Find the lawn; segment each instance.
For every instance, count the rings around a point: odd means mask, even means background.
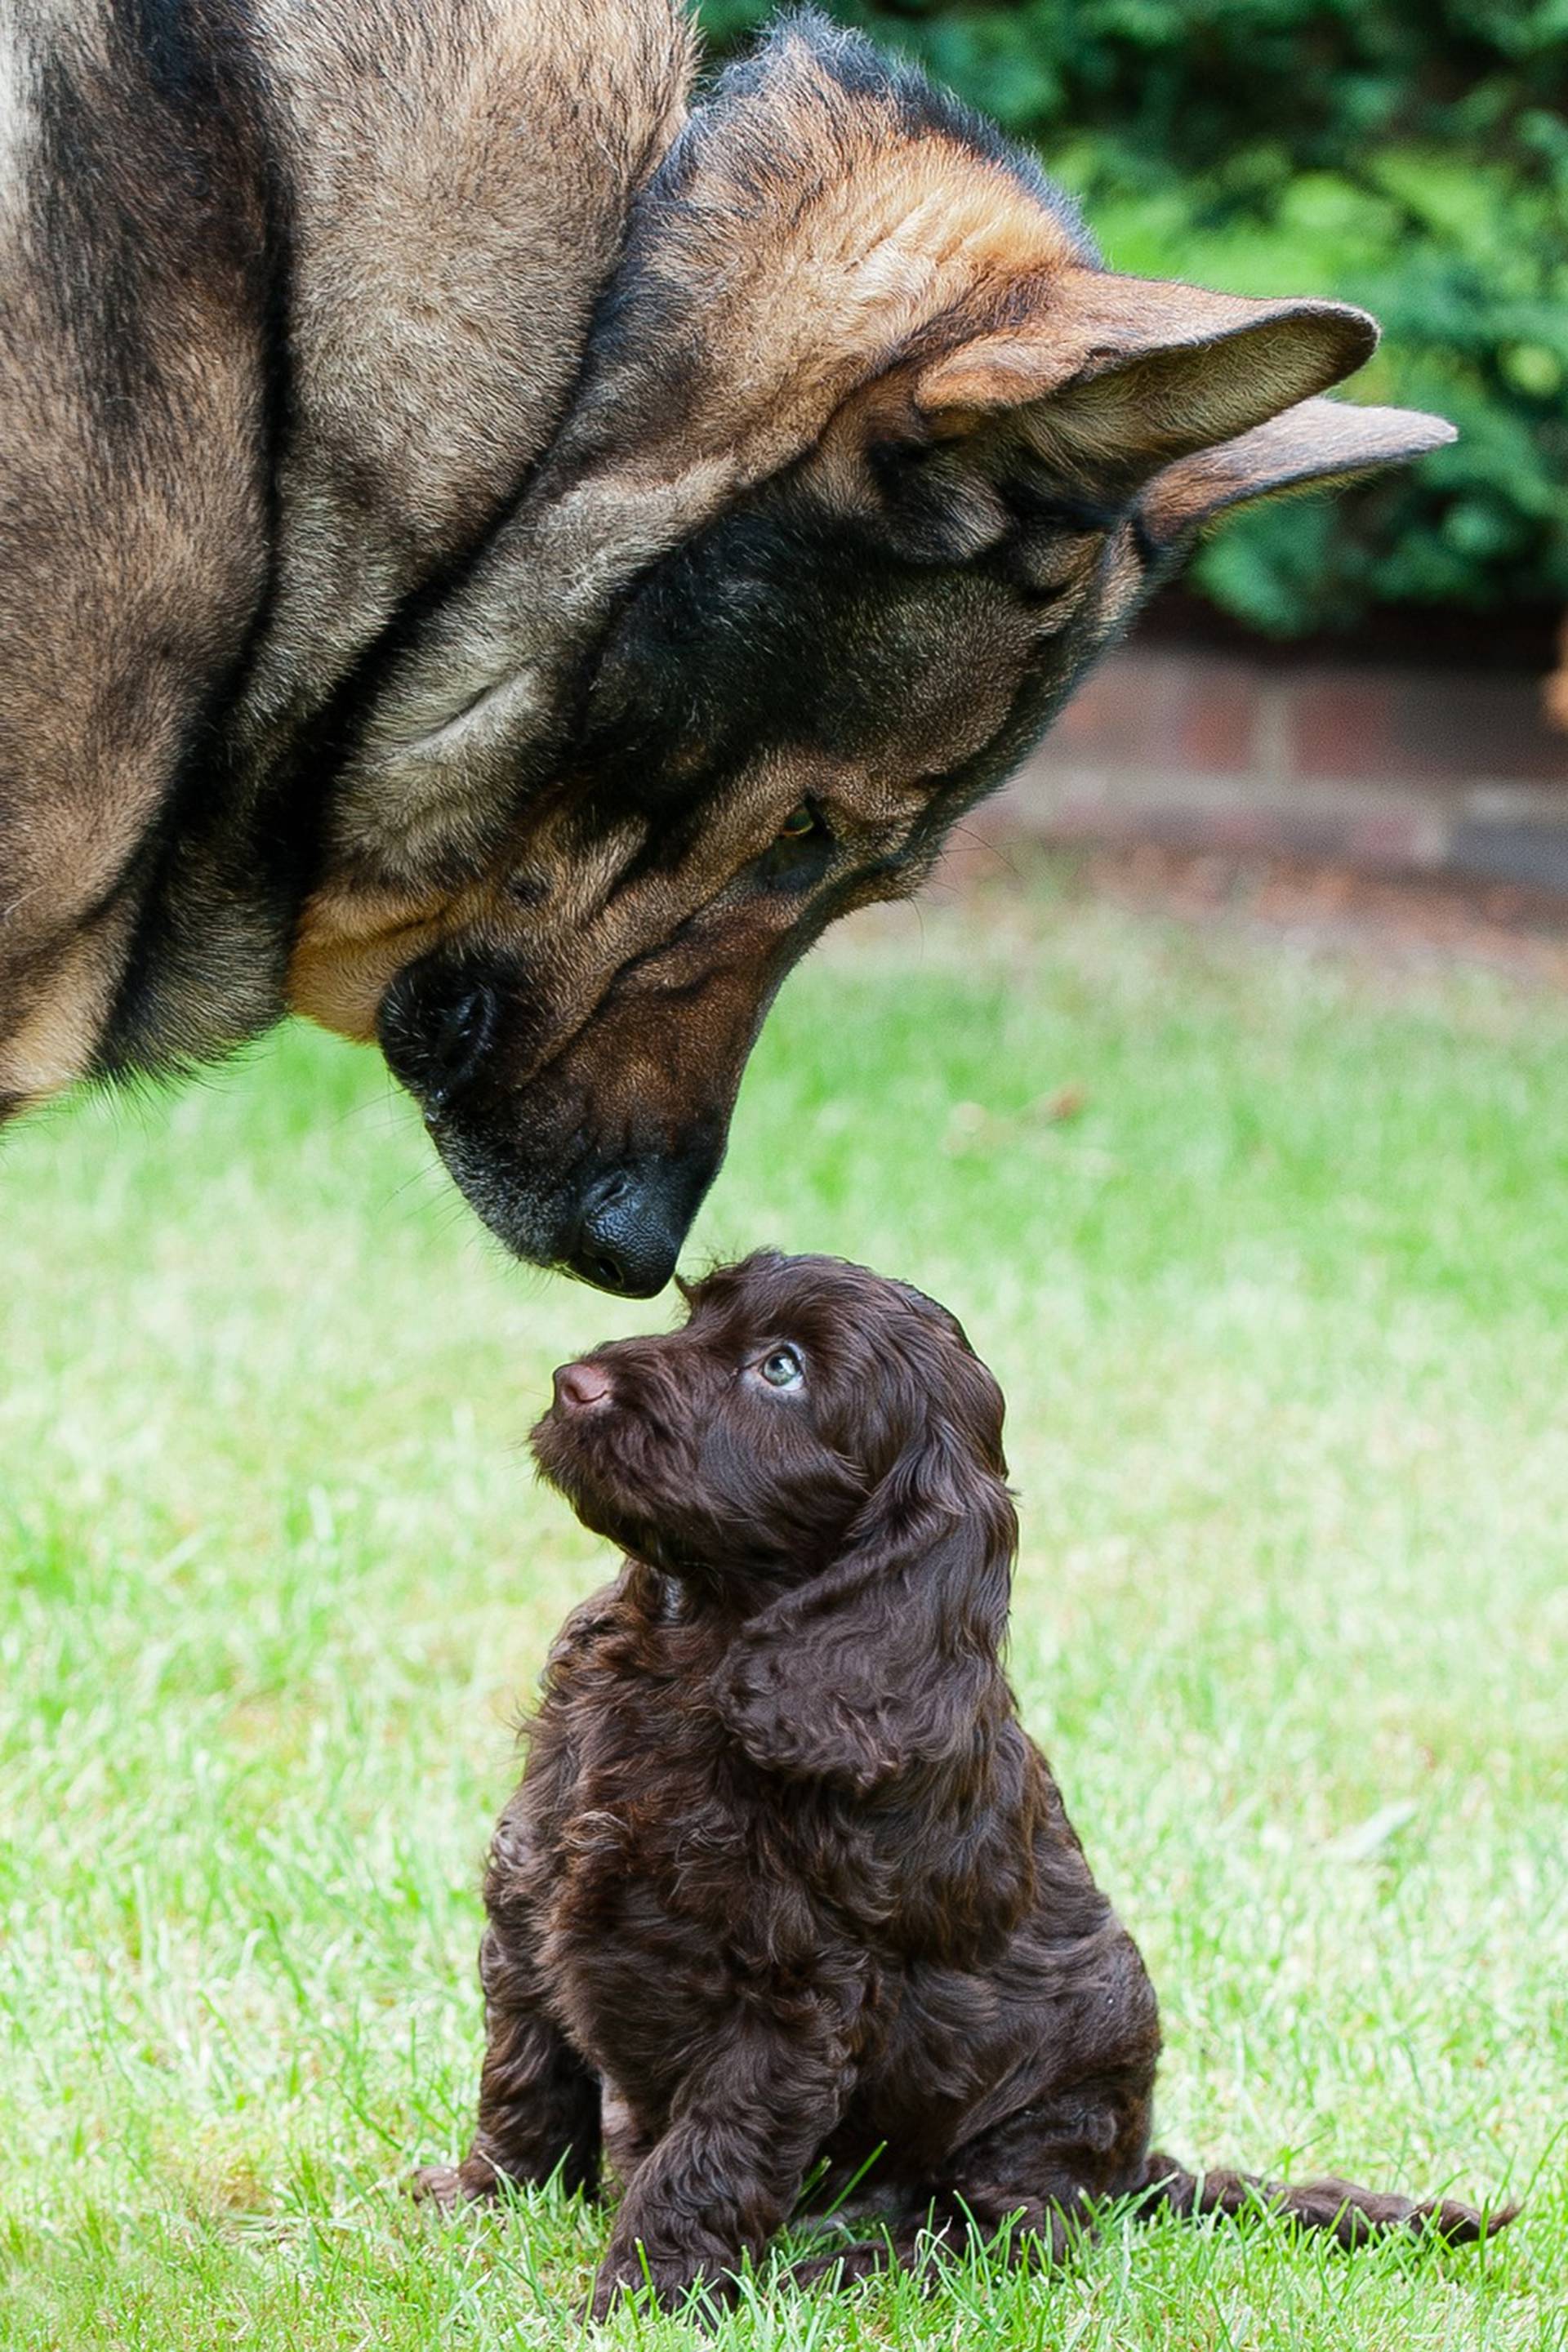
[[[913,1278],[956,1307],[1005,1383],[1025,1533],[1011,1643],[1015,1679],[1100,1874],[1146,1950],[1166,2011],[1162,2138],[1184,2157],[1528,2202],[1516,2231],[1477,2255],[1397,2246],[1350,2260],[1275,2232],[1121,2224],[1054,2280],[970,2265],[929,2300],[888,2284],[840,2299],[754,2291],[720,2341],[778,2350],[895,2344],[1079,2347],[1537,2347],[1568,2345],[1568,1000],[1492,975],[1185,929],[1078,899],[1046,868],[950,906],[851,925],[791,982],[754,1061],[696,1258],[770,1242],[843,1252]],[[399,2194],[410,2167],[461,2147],[478,2069],[477,1877],[487,1829],[516,1775],[511,1734],[554,1624],[608,1561],[531,1477],[520,1444],[558,1360],[599,1338],[664,1320],[506,1264],[458,1207],[374,1058],[296,1030],[204,1087],[131,1108],[89,1103],[17,1133],[0,1153],[0,2344],[9,2352],[120,2347],[467,2352],[563,2342],[605,2227],[599,2213],[546,2194],[501,2217],[438,2224]],[[686,2323],[623,2316],[610,2335],[651,2347],[693,2340]]]

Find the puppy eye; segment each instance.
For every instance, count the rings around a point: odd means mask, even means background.
[[[783,841],[798,842],[805,840],[822,828],[818,813],[808,801],[803,801],[788,814],[780,829],[778,838]]]
[[[804,1384],[804,1367],[800,1357],[793,1348],[784,1347],[770,1353],[759,1365],[760,1375],[765,1383],[777,1390],[797,1389]]]

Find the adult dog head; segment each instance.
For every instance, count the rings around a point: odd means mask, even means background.
[[[1373,322],[1332,302],[1246,299],[1108,272],[1068,202],[989,128],[816,16],[794,16],[689,112],[661,97],[657,168],[628,173],[626,217],[560,415],[538,460],[385,604],[338,675],[310,682],[306,642],[339,629],[323,548],[376,488],[373,467],[302,507],[296,536],[328,584],[307,609],[288,582],[270,625],[240,699],[245,738],[313,794],[309,857],[294,874],[280,1001],[352,1037],[377,1038],[473,1206],[515,1252],[629,1294],[662,1287],[719,1160],[748,1047],[785,971],[838,914],[914,888],[959,812],[1002,780],[1207,518],[1232,502],[1413,457],[1450,436],[1436,419],[1323,400],[1373,350]],[[155,1056],[156,1019],[119,1003],[95,1065],[108,1073]],[[616,0],[601,47],[658,22],[680,42],[669,0]],[[424,525],[415,499],[376,558],[388,581]],[[143,1008],[191,945],[175,959],[138,939]],[[355,357],[339,331],[320,374],[329,393]],[[204,911],[243,896],[232,852]],[[201,1038],[184,981],[173,1034]],[[454,337],[443,363],[460,373],[469,346]],[[265,839],[270,782],[252,794]]]
[[[353,1034],[377,1029],[392,1066],[425,1105],[437,1148],[481,1214],[518,1250],[637,1294],[661,1286],[718,1161],[747,1050],[781,978],[832,919],[917,885],[957,813],[1002,779],[1205,518],[1237,499],[1412,454],[1447,436],[1433,421],[1319,398],[1370,353],[1376,331],[1362,313],[1326,302],[1251,301],[1107,273],[1068,203],[983,124],[811,16],[791,22],[695,112],[642,199],[575,411],[525,506],[385,680],[345,777],[338,835],[348,867],[308,908],[291,982],[295,1003]],[[489,833],[461,892],[445,888],[444,862],[478,825]]]

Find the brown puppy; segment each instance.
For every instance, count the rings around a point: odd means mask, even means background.
[[[1194,2176],[1149,2145],[1160,2034],[1155,1998],[1135,1945],[1095,1885],[1045,1759],[1023,1730],[1000,1663],[1016,1530],[1002,1449],[1003,1398],[952,1317],[917,1291],[834,1259],[760,1255],[693,1287],[683,1331],[608,1346],[555,1374],[556,1403],[533,1433],[538,1461],[588,1526],[628,1550],[622,1575],[571,1617],[553,1648],[527,1771],[495,1834],[480,1960],[489,2032],[476,2138],[464,2164],[421,2176],[442,2202],[493,2193],[500,2179],[592,2187],[602,2148],[626,2189],[594,2309],[645,2281],[667,2302],[700,2283],[722,2294],[743,2257],[759,2258],[823,2158],[827,2197],[865,2167],[889,2235],[822,2259],[853,2274],[1008,2221],[1054,2252],[1091,2200],[1131,2196],[1180,2211],[1272,2210],[1350,2244],[1400,2226],[1474,2241],[1512,2216],[1372,2192],[1334,2179],[1289,2188],[1228,2172]]]

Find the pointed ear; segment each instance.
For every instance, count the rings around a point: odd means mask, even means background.
[[[739,1743],[758,1766],[794,1777],[836,1781],[863,1793],[912,1768],[958,1756],[973,1738],[977,1713],[999,1675],[998,1655],[1006,1623],[1016,1521],[1005,1485],[944,1433],[905,1453],[873,1495],[840,1560],[748,1622],[727,1657],[715,1686],[720,1711]]]
[[[985,334],[925,364],[912,386],[914,404],[939,438],[1004,427],[1021,432],[1040,454],[1112,489],[1131,489],[1175,460],[1236,437],[1342,379],[1363,362],[1377,343],[1376,322],[1349,305],[1310,300],[1254,300],[1174,283],[1079,268],[1047,285],[1037,313],[1011,327]]]
[[[1383,467],[1407,462],[1456,440],[1456,428],[1444,419],[1420,412],[1312,398],[1231,441],[1178,461],[1156,475],[1142,495],[1139,510],[1149,537],[1160,547],[1173,545],[1229,506],[1296,488],[1339,483]]]

